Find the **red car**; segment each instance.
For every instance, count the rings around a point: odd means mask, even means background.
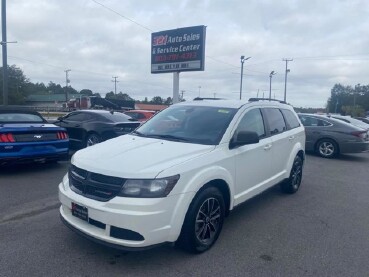
[[[155,113],[155,111],[145,110],[130,110],[125,112],[123,112],[127,115],[131,117],[136,120],[141,122],[146,121],[152,117]]]

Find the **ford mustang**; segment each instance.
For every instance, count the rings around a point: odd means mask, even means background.
[[[69,139],[65,129],[53,124],[49,124],[40,114],[34,111],[10,110],[0,109],[0,165],[7,165],[17,163],[57,161],[68,158],[69,144]]]

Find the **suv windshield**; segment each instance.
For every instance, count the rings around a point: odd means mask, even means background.
[[[211,145],[215,145],[219,143],[224,133],[237,110],[238,109],[214,107],[190,106],[184,106],[180,105],[167,108],[158,114],[139,128],[133,133],[140,136],[152,137],[169,140]]]

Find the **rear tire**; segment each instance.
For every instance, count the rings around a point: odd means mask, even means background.
[[[282,183],[281,184],[281,189],[284,193],[293,194],[297,192],[301,184],[302,178],[303,162],[301,157],[300,156],[296,156],[294,160],[288,180]]]
[[[338,146],[336,142],[330,139],[323,139],[318,142],[316,147],[316,151],[318,154],[320,156],[324,158],[333,158],[338,155],[339,151]]]
[[[89,147],[99,143],[101,142],[101,140],[100,136],[95,133],[90,133],[92,134],[88,134],[88,135],[85,142],[85,147]]]
[[[186,215],[179,239],[177,240],[176,245],[187,251],[194,253],[201,253],[206,251],[211,248],[218,238],[223,225],[225,213],[225,206],[223,196],[217,188],[213,187],[208,187],[197,194],[190,205]]]

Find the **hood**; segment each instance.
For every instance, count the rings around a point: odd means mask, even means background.
[[[76,152],[72,159],[72,163],[76,166],[92,172],[99,173],[105,175],[127,178],[155,178],[158,174],[164,170],[188,161],[213,150],[216,147],[212,145],[204,145],[179,142],[148,138],[129,135],[124,135],[84,149]]]

